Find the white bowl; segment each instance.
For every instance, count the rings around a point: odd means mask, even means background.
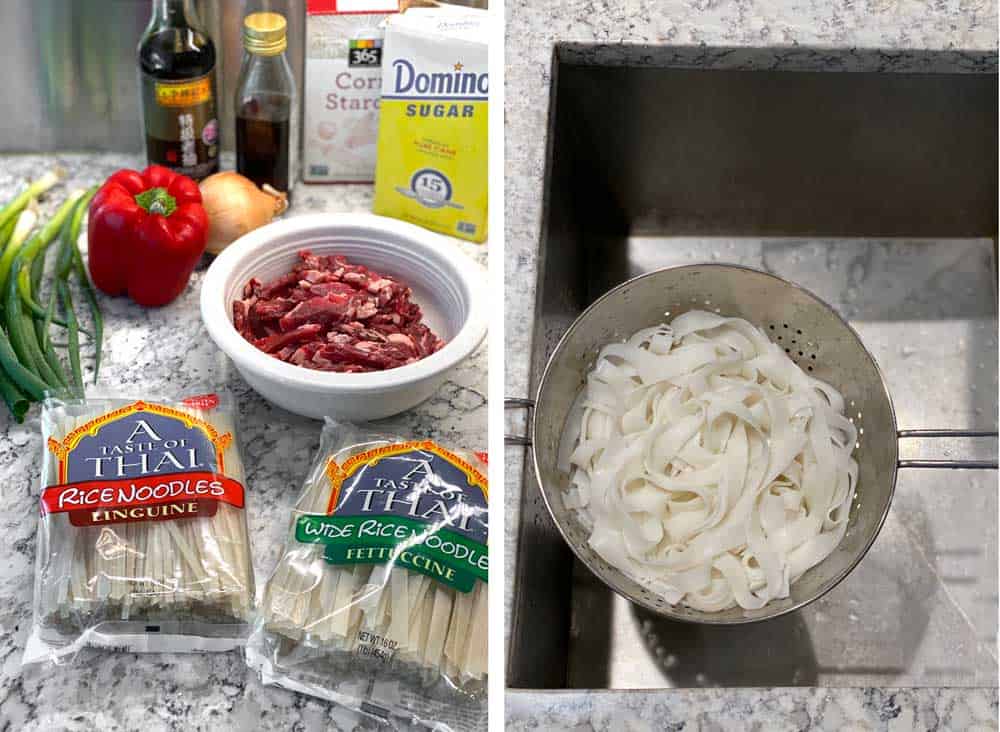
[[[449,372],[481,343],[487,329],[486,280],[483,269],[443,237],[410,224],[370,214],[315,214],[294,217],[264,226],[240,238],[217,256],[204,277],[201,293],[201,315],[211,338],[230,358],[246,381],[267,400],[294,413],[314,418],[333,416],[356,421],[379,419],[408,410],[431,396],[445,380]],[[232,322],[232,305],[252,277],[265,281],[289,272],[303,248],[318,254],[341,254],[349,261],[395,277],[413,289],[413,300],[422,307],[424,322],[447,343],[442,349],[412,364],[379,372],[355,373],[326,372],[293,365],[262,352],[239,335]]]

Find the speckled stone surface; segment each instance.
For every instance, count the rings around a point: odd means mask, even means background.
[[[0,489],[4,503],[0,529],[0,731],[115,730],[349,730],[372,726],[351,712],[314,699],[261,684],[245,666],[240,652],[203,655],[98,653],[87,665],[22,673],[21,658],[30,625],[41,443],[37,406],[22,425],[12,423],[5,411],[0,415]],[[233,392],[240,409],[237,418],[248,476],[248,515],[257,585],[260,591],[284,541],[288,514],[318,443],[320,424],[273,407],[253,392],[210,341],[200,321],[198,299],[200,282],[206,266],[204,261],[181,298],[160,310],[145,310],[124,299],[101,298],[106,320],[105,362],[101,370],[101,385],[135,396],[172,395],[222,384]],[[480,449],[486,448],[486,344],[457,368],[435,396],[409,413],[377,423],[379,429]],[[64,187],[55,189],[44,206],[47,211],[72,187],[98,183],[117,168],[142,166],[140,159],[128,156],[82,155],[6,156],[0,159],[0,201],[8,200],[25,180],[58,163],[71,173]],[[361,212],[371,210],[372,186],[298,186],[289,215],[310,212]],[[487,248],[441,237],[442,246],[457,246],[485,266]]]
[[[906,0],[757,0],[563,0],[541,4],[532,0],[510,0],[506,3],[505,170],[505,393],[512,397],[528,396],[541,220],[553,54],[557,45],[562,58],[579,63],[744,69],[773,68],[842,71],[925,71],[988,72],[997,68],[997,3],[993,0],[914,2]],[[778,690],[673,691],[666,693],[509,692],[508,713],[515,729],[643,730],[648,729],[935,729],[996,728],[996,691],[909,690],[895,697],[899,710],[887,718],[881,706],[882,691],[784,689]],[[525,449],[508,446],[505,458],[505,598],[508,617],[511,605]],[[523,416],[513,411],[507,417],[507,432],[523,433]],[[944,709],[960,709],[952,718]],[[964,709],[979,709],[970,717]]]
[[[610,692],[507,692],[507,729],[516,732],[531,730],[586,732],[642,732],[691,730],[701,732],[739,731],[744,732],[793,732],[801,730],[821,730],[825,732],[893,732],[961,730],[983,732],[997,729],[997,689],[953,690],[949,689],[772,689]]]

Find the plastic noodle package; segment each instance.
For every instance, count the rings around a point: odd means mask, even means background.
[[[34,602],[34,619],[23,662],[64,662],[88,645],[136,652],[187,651],[223,651],[242,645],[249,631],[253,608],[254,587],[245,513],[244,474],[229,402],[213,393],[179,401],[96,398],[45,401],[41,418],[44,443]]]
[[[286,547],[266,586],[257,622],[247,646],[247,659],[267,683],[318,696],[392,723],[419,724],[454,730],[485,728],[487,672],[488,491],[484,455],[445,448],[435,443],[381,435],[328,419],[323,430],[320,451],[293,511]]]

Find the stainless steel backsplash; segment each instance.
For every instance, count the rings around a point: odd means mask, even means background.
[[[95,150],[139,153],[143,150],[136,56],[137,43],[150,17],[150,0],[0,0],[0,67],[3,71],[0,86],[0,152],[71,150]],[[288,20],[289,58],[301,90],[305,31],[305,0],[195,0],[198,11],[219,52],[220,112],[224,150],[233,148],[233,102],[242,53],[241,20],[249,11],[270,10],[284,14]]]

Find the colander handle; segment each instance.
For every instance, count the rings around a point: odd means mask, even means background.
[[[535,404],[534,400],[523,398],[511,398],[509,397],[504,399],[504,409],[518,409],[533,410]],[[504,434],[504,444],[527,446],[532,445],[532,438],[527,435],[523,435]],[[531,425],[529,420],[528,425]]]
[[[906,468],[965,469],[998,469],[998,463],[997,459],[989,460],[936,460],[899,460],[897,464],[899,469]],[[932,429],[919,429],[915,430],[900,430],[897,434],[899,439],[912,438],[962,437],[998,437],[998,431],[978,430]]]

